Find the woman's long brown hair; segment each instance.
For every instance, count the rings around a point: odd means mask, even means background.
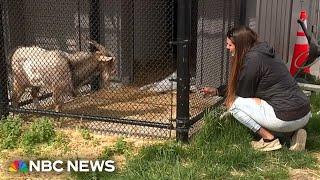
[[[257,35],[254,31],[249,28],[245,26],[240,26],[231,29],[227,32],[227,36],[232,42],[235,46],[235,53],[231,62],[231,69],[228,80],[227,90],[227,94],[225,102],[225,105],[229,108],[230,108],[235,99],[236,95],[236,91],[238,84],[238,80],[241,69],[243,65],[244,59],[246,54],[257,42]]]

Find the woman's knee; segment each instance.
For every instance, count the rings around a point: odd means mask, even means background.
[[[261,104],[261,99],[259,98],[252,98],[258,106],[259,105]]]
[[[235,108],[234,110],[230,111],[232,115],[236,120],[244,125],[250,129],[255,132],[260,128],[262,127],[253,119],[247,114],[243,111],[240,109]]]
[[[252,100],[251,99],[253,98],[246,98],[240,97],[236,97],[236,98],[231,106],[230,111],[234,110],[235,109],[242,109],[249,105],[250,104]]]

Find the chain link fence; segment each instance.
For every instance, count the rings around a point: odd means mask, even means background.
[[[217,87],[227,83],[229,64],[229,54],[226,48],[226,32],[232,27],[240,23],[240,15],[241,1],[236,0],[220,1],[198,0],[198,9],[196,39],[197,46],[196,47],[196,63],[194,63],[196,67],[193,79],[197,88],[206,86]],[[203,115],[207,108],[213,105],[221,103],[222,99],[218,97],[212,97],[208,96],[204,98],[202,94],[196,93],[190,97],[190,106],[191,124],[196,123]],[[201,121],[194,125],[190,135],[194,134],[192,132],[197,130]]]
[[[179,2],[175,0],[166,1],[160,0],[153,1],[141,0],[80,0],[60,1],[44,0],[40,1],[30,0],[14,1],[4,0],[0,2],[2,11],[0,44],[1,52],[1,115],[5,115],[9,112],[18,113],[36,114],[65,117],[64,127],[80,125],[104,133],[117,133],[148,137],[175,137],[177,103],[177,47],[171,43],[176,41],[179,33],[177,28]],[[190,120],[196,122],[205,110],[217,102],[214,97],[204,98],[197,92],[197,88],[207,85],[217,86],[226,82],[228,67],[228,57],[224,47],[224,37],[228,27],[238,22],[239,12],[239,3],[235,0],[224,1],[220,0],[192,0],[191,33],[189,51],[191,81],[190,104]]]

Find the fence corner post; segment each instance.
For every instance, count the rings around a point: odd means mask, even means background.
[[[176,109],[177,113],[176,120],[176,140],[183,142],[188,142],[188,136],[190,125],[189,102],[190,82],[189,55],[190,50],[191,20],[191,8],[192,0],[177,0],[177,41],[172,44],[177,45],[177,96],[177,105]]]

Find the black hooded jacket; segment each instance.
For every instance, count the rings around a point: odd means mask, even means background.
[[[286,66],[283,61],[275,55],[274,49],[264,42],[260,42],[250,49],[246,55],[243,66],[242,66],[238,80],[236,95],[241,97],[248,98],[256,97],[264,100],[273,107],[277,118],[286,121],[290,121],[300,119],[310,112],[310,102],[299,87],[294,79],[290,74]],[[225,86],[218,87],[219,95],[225,95]]]

